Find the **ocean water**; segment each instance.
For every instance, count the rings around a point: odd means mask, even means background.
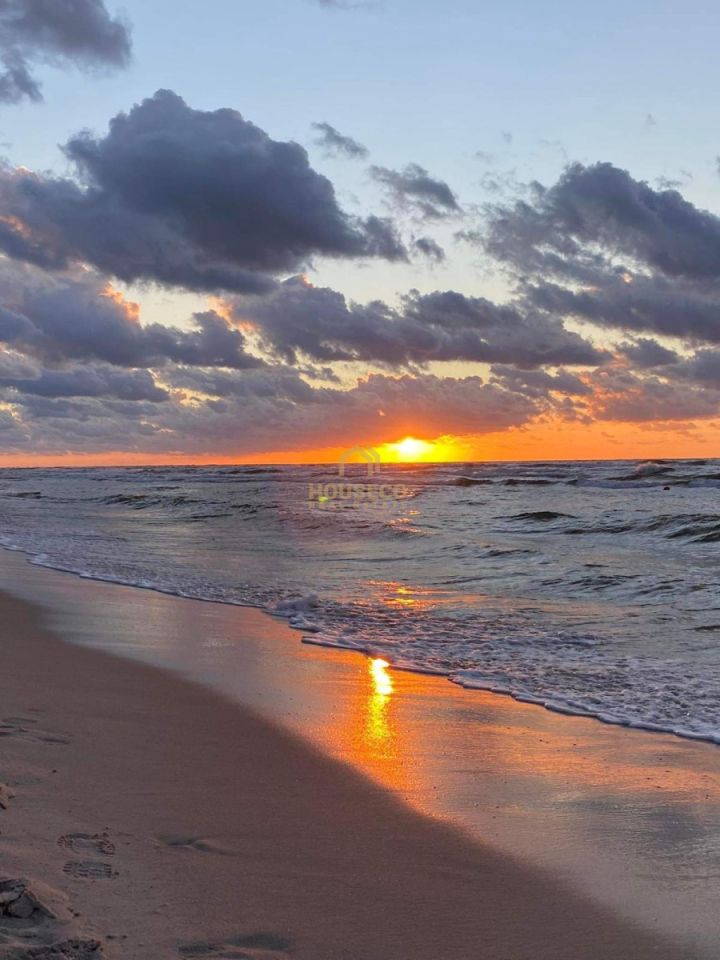
[[[494,690],[569,713],[720,742],[720,460],[648,462],[587,462],[385,465],[370,479],[362,465],[353,465],[342,480],[333,466],[0,470],[0,545],[27,553],[32,562],[90,577],[201,599],[259,606],[287,619],[305,642],[363,650],[401,668],[438,673],[463,686]]]

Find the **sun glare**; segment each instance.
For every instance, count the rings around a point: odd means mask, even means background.
[[[386,442],[375,447],[383,463],[393,463],[442,462],[461,459],[464,453],[456,438],[448,435],[437,437],[431,440],[420,439],[412,435],[407,435],[394,442]]]
[[[393,687],[392,680],[388,672],[390,666],[389,662],[381,658],[372,658],[370,662],[370,670],[375,694],[384,697],[390,696],[393,691]]]
[[[399,459],[407,461],[415,461],[420,459],[432,449],[432,444],[412,437],[407,437],[392,446],[395,446]]]

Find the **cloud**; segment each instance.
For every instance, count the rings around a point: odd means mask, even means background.
[[[382,443],[422,428],[426,435],[488,433],[522,425],[546,409],[545,400],[529,398],[477,377],[393,376],[374,375],[358,381],[352,389],[312,388],[284,369],[207,373],[189,368],[177,368],[170,377],[174,382],[171,398],[160,402],[88,396],[41,396],[5,388],[4,400],[13,404],[16,424],[10,424],[2,442],[5,450],[28,448],[47,451],[124,450],[226,455],[296,448],[309,445],[348,446],[358,443]],[[218,399],[206,396],[215,385],[223,395]]]
[[[337,291],[312,287],[298,277],[280,285],[270,297],[240,297],[231,317],[219,303],[217,309],[195,314],[188,329],[141,322],[139,309],[89,269],[59,276],[5,261],[0,267],[4,303],[0,313],[0,401],[13,411],[12,423],[4,414],[0,426],[3,449],[51,452],[121,450],[225,455],[323,445],[381,442],[421,429],[428,434],[492,432],[522,425],[557,406],[557,396],[581,392],[582,385],[572,373],[512,370],[511,364],[603,359],[603,355],[576,335],[543,321],[535,328],[509,309],[454,293],[408,294],[397,310],[379,302],[362,305],[348,303]],[[394,373],[374,373],[351,387],[312,384],[305,378],[306,362],[340,360],[366,358],[371,365],[386,364]],[[399,367],[468,356],[498,363],[489,382],[478,376],[444,377],[418,372],[396,375]],[[261,340],[273,355],[271,362],[252,355],[236,321],[253,324],[252,343]]]
[[[0,246],[8,255],[57,270],[82,260],[126,282],[145,280],[197,290],[261,291],[271,288],[273,275],[301,269],[316,257],[405,259],[406,253],[390,221],[376,217],[362,219],[349,216],[339,206],[331,182],[311,168],[306,151],[296,143],[275,141],[232,109],[205,111],[192,109],[172,91],[162,91],[114,118],[104,139],[85,133],[72,138],[63,149],[77,170],[77,180],[48,177],[8,168],[0,173]]]
[[[677,363],[673,368],[672,373],[677,380],[683,380],[707,388],[720,391],[720,350],[714,349],[704,349]]]
[[[323,148],[328,156],[341,157],[352,159],[365,159],[369,154],[368,149],[353,138],[342,134],[335,128],[327,122],[316,122],[311,126],[318,131],[319,135],[314,142]]]
[[[424,256],[429,260],[439,263],[445,261],[446,255],[444,249],[432,238],[427,236],[423,236],[413,240],[413,249],[420,254]]]
[[[567,371],[562,371],[552,374],[544,370],[526,370],[500,365],[494,365],[491,370],[493,382],[499,383],[515,392],[539,399],[546,399],[551,394],[560,394],[566,396],[586,396],[591,393],[591,389],[587,382],[578,376]]]
[[[579,318],[600,326],[629,331],[643,331],[694,341],[720,342],[720,286],[705,282],[695,285],[656,276],[633,275],[610,270],[597,272],[587,287],[578,289],[574,286],[549,283],[539,280],[526,286],[526,298],[537,308],[559,316]]]
[[[301,356],[317,362],[360,361],[389,366],[421,366],[433,361],[498,362],[530,367],[546,364],[601,364],[606,355],[576,333],[564,329],[560,322],[539,314],[523,314],[514,306],[499,306],[482,298],[468,297],[453,290],[422,295],[415,290],[404,297],[398,310],[378,300],[363,304],[350,302],[340,293],[330,288],[313,286],[304,277],[293,277],[278,286],[269,296],[239,297],[229,302],[237,322],[251,322],[267,350],[285,362],[296,363]]]
[[[679,357],[677,353],[652,339],[640,338],[628,343],[620,344],[620,351],[628,360],[635,369],[645,370],[678,363]]]
[[[406,166],[402,172],[379,166],[370,166],[370,173],[373,179],[387,188],[394,203],[401,208],[409,209],[425,220],[437,220],[457,215],[461,212],[456,196],[447,183],[430,176],[427,170],[417,164],[412,163]]]
[[[42,99],[40,86],[31,69],[33,65],[47,63],[57,66],[73,65],[84,69],[95,68],[124,67],[129,62],[131,47],[128,25],[118,18],[112,18],[102,0],[3,0],[0,4],[0,59],[5,70],[0,75],[0,102],[15,103],[25,99],[37,101]]]
[[[628,172],[605,162],[587,166],[575,163],[569,166],[555,185],[549,189],[535,182],[530,200],[493,208],[487,243],[489,251],[501,260],[519,269],[550,275],[583,279],[587,271],[609,266],[614,258],[622,256],[668,277],[698,279],[716,278],[720,273],[720,217],[696,207],[675,190],[655,190],[645,182],[633,179]]]
[[[551,187],[536,184],[486,208],[485,222],[469,221],[460,237],[494,257],[508,279],[510,294],[504,303],[459,290],[410,291],[395,300],[353,301],[331,287],[311,284],[299,271],[319,258],[424,257],[429,267],[446,259],[427,222],[466,216],[450,186],[414,163],[400,171],[372,166],[372,177],[388,191],[393,205],[412,217],[405,249],[391,220],[375,216],[355,217],[341,209],[330,181],[315,171],[299,144],[276,141],[233,110],[195,111],[174,93],[163,91],[113,119],[105,137],[79,133],[63,147],[75,176],[58,177],[0,168],[0,351],[0,444],[4,450],[177,452],[224,456],[312,447],[378,443],[411,433],[474,435],[530,426],[540,417],[563,421],[688,422],[720,415],[720,218],[689,203],[675,189],[657,189],[610,164],[571,165]],[[173,324],[146,323],[139,307],[112,285],[111,277],[216,293],[211,306]],[[315,124],[321,145],[343,156],[365,148],[327,124]],[[442,364],[478,365],[470,376],[441,376]],[[346,378],[359,369],[369,372],[350,386]]]
[[[596,371],[591,378],[595,394],[590,406],[593,419],[629,422],[680,421],[711,418],[720,413],[720,391],[709,390],[690,384],[677,382],[656,376],[639,377],[631,371],[614,369]]]
[[[167,400],[170,396],[167,391],[157,386],[151,372],[144,370],[120,371],[111,367],[95,366],[83,366],[60,370],[40,370],[35,377],[9,376],[0,370],[0,388],[11,388],[19,393],[49,398],[86,397],[114,398],[131,401],[147,401],[155,403]]]
[[[159,367],[169,362],[208,366],[221,366],[240,369],[259,365],[262,361],[246,352],[244,335],[216,312],[195,313],[191,321],[193,329],[184,330],[159,324],[140,324],[138,305],[126,300],[100,277],[90,272],[81,272],[71,276],[48,276],[31,267],[20,267],[6,262],[0,264],[0,280],[4,302],[0,307],[0,341],[50,364],[59,364],[72,360],[100,361],[121,367]]]
[[[694,206],[674,189],[657,190],[607,162],[588,166],[573,163],[552,187],[533,184],[529,198],[490,207],[488,228],[482,241],[486,251],[507,267],[521,297],[534,308],[557,317],[583,320],[600,327],[679,338],[692,343],[720,343],[720,217]]]

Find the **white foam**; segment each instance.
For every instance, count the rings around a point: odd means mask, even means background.
[[[280,600],[276,603],[268,608],[271,613],[282,616],[291,617],[296,614],[308,612],[317,608],[319,604],[318,594],[313,593],[304,596]]]

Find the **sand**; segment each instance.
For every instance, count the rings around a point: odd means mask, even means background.
[[[307,743],[207,689],[157,669],[63,642],[44,628],[37,610],[14,598],[0,597],[1,714],[0,719],[0,867],[6,881],[24,879],[26,888],[0,883],[0,902],[8,889],[25,917],[9,917],[6,903],[0,918],[0,957],[119,957],[135,960],[192,957],[322,960],[496,960],[582,960],[586,958],[690,958],[687,949],[654,938],[568,890],[546,874],[481,845],[449,825],[419,815],[348,766],[324,756]]]

